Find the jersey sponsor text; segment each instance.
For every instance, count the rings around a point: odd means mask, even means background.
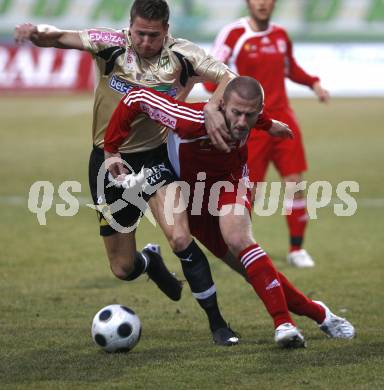
[[[123,46],[126,44],[126,40],[123,34],[104,31],[94,30],[89,30],[88,35],[89,33],[89,38],[91,42],[99,42],[110,43],[114,43],[119,46]]]
[[[160,109],[152,107],[146,103],[142,102],[141,101],[140,105],[143,112],[147,113],[148,116],[152,119],[156,121],[158,121],[164,125],[169,128],[175,129],[176,127],[177,119]]]

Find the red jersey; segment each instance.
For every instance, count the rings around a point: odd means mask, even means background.
[[[239,204],[245,206],[250,213],[251,209],[250,192],[248,187],[247,160],[247,146],[245,140],[229,153],[219,151],[211,144],[207,135],[204,123],[204,103],[189,103],[177,101],[169,96],[147,88],[134,88],[125,95],[113,113],[106,131],[104,141],[104,149],[108,152],[114,153],[118,152],[119,146],[129,134],[131,130],[131,124],[137,116],[144,115],[169,128],[167,147],[170,161],[179,178],[189,184],[191,189],[190,198],[188,202],[188,219],[191,233],[215,255],[221,258],[228,252],[228,248],[221,234],[218,217],[212,214],[211,205],[215,213],[225,205]],[[261,114],[256,125],[263,129],[268,130],[273,123],[269,118]],[[196,190],[195,183],[200,180],[204,180],[203,189]],[[204,172],[206,176],[197,178],[199,172]],[[223,187],[222,182],[229,186]]]
[[[104,140],[104,150],[111,153],[118,152],[119,147],[130,134],[132,122],[140,115],[145,115],[157,123],[166,126],[173,132],[174,136],[169,138],[172,144],[188,144],[188,153],[183,153],[183,166],[189,168],[181,173],[176,166],[176,171],[182,180],[196,179],[196,172],[206,172],[208,178],[216,178],[220,180],[236,172],[241,172],[247,160],[247,149],[246,142],[238,143],[236,148],[229,153],[221,152],[211,145],[206,132],[204,121],[204,114],[203,110],[205,103],[190,103],[178,101],[169,96],[148,88],[132,88],[121,100],[114,112],[108,125]],[[267,130],[272,126],[272,120],[260,113],[256,127]]]
[[[308,74],[298,65],[293,55],[292,43],[285,29],[272,23],[266,31],[258,32],[253,31],[247,18],[242,18],[223,28],[217,37],[212,50],[212,54],[217,59],[229,65],[232,70],[242,76],[249,76],[258,80],[264,88],[265,94],[265,112],[269,114],[289,108],[289,104],[285,84],[285,77],[297,83],[311,87],[319,78]],[[215,84],[205,83],[206,89],[212,92],[215,88]]]

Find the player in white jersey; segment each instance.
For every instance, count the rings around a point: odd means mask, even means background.
[[[149,245],[141,252],[136,251],[135,226],[145,207],[142,203],[128,202],[125,189],[111,186],[106,175],[101,175],[101,183],[97,180],[103,165],[103,139],[108,120],[121,97],[133,86],[143,86],[165,92],[181,100],[185,99],[195,82],[208,81],[220,84],[218,90],[205,109],[207,131],[227,128],[218,107],[224,87],[234,76],[226,66],[209,56],[197,45],[182,39],[175,39],[168,34],[169,8],[165,0],[137,0],[132,4],[130,25],[128,29],[117,30],[98,28],[81,31],[63,31],[52,26],[25,24],[16,27],[15,36],[18,43],[28,40],[41,47],[54,47],[68,49],[88,50],[94,57],[98,72],[98,81],[95,93],[93,125],[93,150],[90,157],[89,172],[90,188],[96,208],[111,207],[112,220],[107,221],[99,211],[100,228],[113,274],[123,280],[133,280],[146,271],[165,294],[175,301],[181,298],[181,285],[169,272],[164,265],[157,246]],[[166,129],[141,116],[134,124],[132,134],[120,148],[120,152],[131,170],[133,182],[137,181],[142,167],[146,168],[146,179],[149,185],[158,191],[141,195],[135,200],[147,200],[152,212],[165,234],[174,252],[181,260],[188,259],[188,267],[183,267],[184,273],[198,302],[207,314],[214,341],[221,345],[231,345],[239,342],[222,317],[218,307],[215,288],[206,257],[191,237],[186,213],[175,214],[173,226],[168,224],[164,214],[165,185],[175,180],[165,149]],[[111,221],[124,228],[122,233],[111,226]],[[221,141],[213,138],[213,144]],[[113,208],[117,204],[123,207]],[[127,173],[126,169],[120,173]]]

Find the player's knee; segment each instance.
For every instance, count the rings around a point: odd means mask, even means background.
[[[133,272],[134,268],[130,266],[111,265],[111,269],[114,276],[121,280],[130,280],[129,275]]]
[[[246,235],[237,233],[233,233],[226,237],[225,236],[225,240],[227,244],[230,251],[237,256],[246,248],[253,244],[253,241]]]
[[[111,270],[115,277],[116,277],[121,280],[129,280],[129,277],[134,270],[134,265],[133,258],[131,262],[129,258],[117,255],[110,255],[109,257]]]
[[[173,233],[169,240],[169,242],[171,247],[174,252],[180,252],[186,249],[191,242],[191,238],[190,234],[180,231],[178,231]]]

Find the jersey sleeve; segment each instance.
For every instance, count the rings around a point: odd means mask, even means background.
[[[241,30],[237,29],[232,29],[230,26],[226,26],[219,32],[215,40],[211,50],[211,55],[216,59],[226,64],[227,64],[232,54],[235,45],[241,34]]]
[[[178,134],[182,138],[189,139],[201,137],[206,134],[203,109],[204,103],[190,103],[180,102],[167,95],[158,92],[148,88],[133,88],[121,99],[110,120],[104,138],[104,150],[111,153],[118,153],[119,147],[128,136],[131,130],[131,124],[139,114],[143,114],[147,116],[155,122],[168,128]]]
[[[267,131],[271,128],[272,124],[272,119],[266,114],[262,112],[263,113],[260,113],[257,121],[255,125],[255,129],[256,127],[257,129]]]
[[[226,73],[230,72],[229,68],[221,62],[215,59],[210,55],[206,55],[205,58],[200,61],[197,67],[197,73],[202,76],[203,81],[211,82],[217,84],[219,83],[222,78]]]
[[[199,79],[199,81],[208,81],[214,83],[219,83],[222,78],[229,70],[225,64],[217,60],[212,56],[207,54],[203,48],[189,41],[181,39],[177,39],[176,44],[172,47],[172,51],[176,54],[180,61],[184,62],[189,73]]]
[[[120,30],[116,30],[105,28],[101,28],[97,29],[89,29],[80,31],[80,37],[84,46],[86,50],[95,55],[96,54],[104,50],[109,48],[118,46],[123,47],[126,45],[126,38],[124,32]]]
[[[291,41],[287,35],[287,48],[288,64],[288,68],[287,77],[294,82],[300,84],[305,85],[311,88],[315,82],[320,80],[319,77],[310,75],[302,68],[298,65],[293,55],[293,46]]]

